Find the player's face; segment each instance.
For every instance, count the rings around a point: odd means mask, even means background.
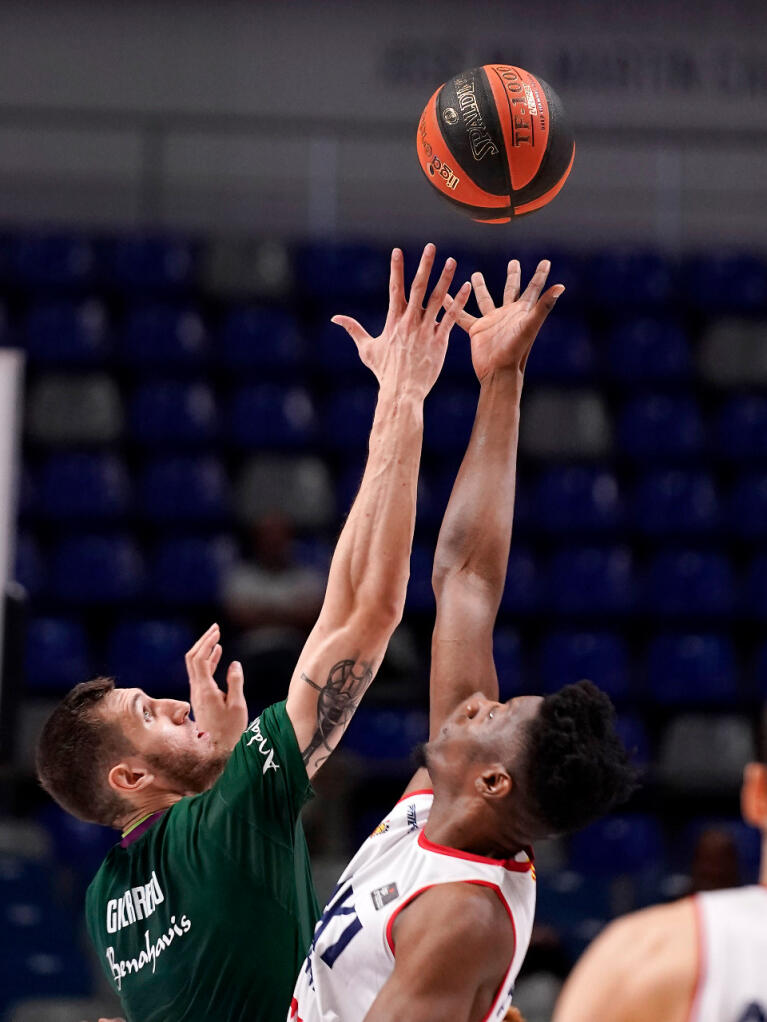
[[[470,762],[494,761],[513,762],[521,745],[525,725],[538,713],[543,698],[536,696],[520,696],[503,703],[491,700],[478,692],[460,704],[445,722],[438,736],[425,748],[428,767],[439,769],[441,764],[458,771]]]
[[[189,703],[171,699],[154,699],[140,689],[115,689],[109,696],[109,712],[133,746],[137,756],[146,761],[152,769],[181,794],[200,792],[210,786],[220,773],[226,761],[208,733],[200,730],[191,718]]]

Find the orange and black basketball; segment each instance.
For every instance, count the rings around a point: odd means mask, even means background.
[[[479,222],[502,223],[545,206],[560,191],[571,169],[576,148],[558,96],[545,81],[520,68],[501,64],[490,64],[463,72],[438,88],[425,107],[418,126],[417,149],[419,162],[431,185],[453,206]]]

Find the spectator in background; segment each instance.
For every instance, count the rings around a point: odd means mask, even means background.
[[[689,894],[694,894],[699,892],[738,887],[741,883],[737,849],[734,839],[726,830],[710,826],[701,833],[694,848],[690,876]]]
[[[319,613],[325,590],[325,574],[315,567],[298,563],[295,554],[293,522],[282,512],[276,509],[256,520],[251,527],[251,556],[235,565],[224,580],[222,596],[227,619],[242,632],[235,653],[243,664],[244,672],[258,687],[259,697],[266,704],[282,697],[282,679],[290,674],[308,634]]]

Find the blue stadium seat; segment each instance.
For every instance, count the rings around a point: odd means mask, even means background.
[[[557,466],[546,471],[539,479],[535,495],[534,522],[550,532],[579,533],[602,533],[613,530],[621,524],[622,507],[617,480],[613,474],[601,468],[578,466]]]
[[[194,242],[181,238],[136,236],[116,239],[106,244],[105,261],[110,282],[120,288],[139,291],[175,291],[192,286],[196,280],[198,264],[198,253]]]
[[[112,829],[80,820],[68,813],[56,804],[49,802],[41,811],[38,818],[50,837],[56,862],[70,870],[76,875],[84,891],[112,847],[119,841],[119,837]]]
[[[47,518],[73,520],[114,520],[126,514],[130,507],[131,497],[130,478],[123,462],[111,454],[73,452],[50,456],[39,474],[37,504],[39,513]]]
[[[422,473],[418,481],[416,522],[418,527],[437,529],[444,513],[447,497],[443,493],[440,480]],[[349,510],[359,490],[363,472],[363,456],[360,451],[360,456],[356,458],[341,471],[336,487],[336,506],[344,516]]]
[[[92,243],[83,237],[54,234],[48,235],[29,234],[13,240],[11,247],[12,272],[17,282],[25,286],[38,287],[60,287],[75,288],[87,285],[92,280],[95,263],[95,253]]]
[[[729,496],[727,504],[727,515],[728,525],[734,535],[740,535],[750,539],[761,539],[767,536],[767,472],[752,472],[739,476]]]
[[[415,543],[412,549],[410,563],[410,576],[408,584],[406,599],[406,609],[411,612],[434,612],[435,602],[431,582],[433,558],[433,550]]]
[[[374,386],[359,386],[350,388],[338,389],[325,401],[322,412],[323,436],[326,443],[335,450],[366,451],[378,394]]]
[[[651,762],[652,756],[652,749],[645,725],[642,719],[635,714],[625,714],[621,713],[616,716],[615,726],[618,736],[631,755],[632,762],[641,770],[645,770]]]
[[[708,312],[727,312],[746,313],[767,307],[767,267],[761,258],[743,253],[726,253],[708,254],[690,259],[685,264],[683,274],[684,284],[687,300],[696,307]]]
[[[389,252],[365,244],[344,242],[340,243],[311,243],[300,246],[296,252],[295,263],[296,279],[303,293],[309,297],[330,302],[351,297],[357,300],[368,298],[378,298],[385,300],[388,293],[389,264]]]
[[[760,699],[767,700],[767,642],[763,642],[758,648],[756,652],[754,668],[754,676],[758,695]]]
[[[216,347],[218,361],[232,371],[255,370],[293,376],[301,368],[304,354],[303,340],[296,319],[289,311],[279,308],[248,306],[230,310],[218,334]],[[334,327],[340,339],[341,329]],[[354,349],[353,342],[348,338],[349,346]]]
[[[342,327],[331,322],[329,318],[319,323],[309,335],[308,348],[313,366],[326,377],[335,382],[341,379],[368,386],[374,381],[371,372],[362,362],[353,340]],[[358,308],[353,308],[343,313],[359,322],[373,336],[377,336],[383,327],[385,316]]]
[[[644,606],[649,613],[664,616],[702,615],[707,616],[727,616],[733,611],[735,604],[735,584],[731,564],[723,554],[683,550],[663,551],[656,554],[650,563],[644,595]]]
[[[228,480],[222,464],[216,459],[211,457],[171,456],[154,458],[145,467],[139,480],[140,504],[143,515],[152,521],[169,523],[180,522],[201,522],[220,523],[228,518],[230,511],[230,498]]]
[[[154,303],[138,305],[129,311],[120,336],[120,353],[122,361],[127,365],[140,370],[148,371],[157,370],[161,371],[198,370],[205,364],[208,351],[206,327],[200,314],[194,307]]]
[[[619,416],[618,427],[619,444],[622,450],[632,457],[655,461],[659,457],[687,457],[696,455],[702,452],[704,440],[704,430],[699,410],[695,402],[689,398],[656,394],[632,399],[625,404]]]
[[[5,1011],[14,1003],[30,997],[86,997],[91,993],[92,985],[89,964],[83,955],[77,950],[76,937],[79,926],[79,919],[67,917],[66,940],[62,932],[62,938],[56,949],[44,951],[18,945],[18,933],[8,936],[9,951],[0,958],[0,1011],[6,1019]],[[57,928],[60,932],[65,928],[60,924]]]
[[[428,714],[420,710],[370,707],[363,705],[355,714],[343,740],[343,747],[365,759],[380,763],[388,761],[396,764],[409,759],[415,746],[428,738]]]
[[[42,555],[39,545],[33,536],[27,532],[19,532],[16,541],[14,575],[14,580],[21,584],[32,599],[39,597],[46,588],[48,579],[47,565]]]
[[[293,552],[295,563],[300,566],[310,568],[320,572],[327,577],[335,547],[329,542],[316,535],[310,535],[295,540],[293,546]]]
[[[550,561],[547,575],[546,604],[557,612],[567,614],[600,614],[611,615],[624,613],[632,609],[635,598],[635,590],[631,554],[626,547],[595,548],[584,547],[563,550],[555,554]]]
[[[459,327],[454,327],[451,333],[441,377],[449,378],[466,383],[474,383],[475,377],[471,356],[471,347],[469,338]]]
[[[544,639],[541,649],[540,662],[541,679],[544,692],[553,692],[565,685],[584,679],[589,679],[615,699],[623,699],[629,695],[630,679],[627,653],[624,641],[618,635],[601,632],[556,632]]]
[[[33,901],[40,897],[48,897],[51,892],[51,871],[47,862],[29,858],[22,855],[0,852],[0,903],[7,904],[14,901]]]
[[[52,590],[57,599],[78,604],[114,603],[133,599],[142,594],[144,582],[144,569],[143,560],[134,542],[128,536],[111,536],[88,535],[67,538],[60,543],[54,553],[52,573]]]
[[[688,338],[683,328],[674,321],[645,317],[620,322],[610,330],[608,337],[608,364],[610,375],[614,380],[632,387],[642,384],[666,383],[685,380],[692,374],[692,362]]]
[[[674,294],[677,274],[675,265],[660,253],[646,250],[623,250],[614,248],[594,257],[590,263],[588,277],[590,298],[598,308],[616,308],[624,310],[630,307],[643,310],[662,307],[668,303]]]
[[[171,539],[158,546],[153,564],[152,581],[152,591],[163,603],[187,606],[213,604],[219,599],[224,576],[234,563],[236,552],[233,542],[226,536],[211,539],[191,538]]]
[[[730,704],[737,698],[737,671],[732,643],[725,637],[712,634],[688,634],[684,635],[663,635],[655,637],[649,645],[646,666],[646,679],[647,691],[656,702],[666,705],[709,703]]]
[[[529,380],[535,381],[583,383],[590,380],[597,370],[596,353],[588,327],[581,321],[552,317],[546,323],[531,350],[525,373]]]
[[[68,689],[92,676],[90,650],[87,635],[82,623],[75,619],[44,617],[36,617],[29,621],[26,634],[24,671],[26,683],[30,689],[41,690]]]
[[[428,452],[441,455],[462,452],[467,446],[471,432],[477,405],[478,393],[472,389],[446,386],[435,390],[426,406],[424,428],[424,449]]]
[[[747,618],[767,619],[767,555],[757,554],[750,561],[744,582],[741,606],[741,611]]]
[[[498,627],[493,634],[493,653],[499,685],[499,698],[504,701],[521,694],[527,694],[530,690],[526,688],[523,677],[521,644],[518,633],[512,630]]]
[[[214,395],[209,387],[202,383],[186,383],[179,381],[151,381],[141,385],[134,391],[129,408],[130,431],[133,438],[142,444],[154,447],[195,446],[204,445],[215,438],[217,431],[217,413]]]
[[[151,619],[130,619],[119,622],[110,634],[107,653],[108,670],[116,677],[118,685],[126,687],[139,687],[156,697],[179,694],[188,699],[188,683],[184,660],[184,656],[197,638],[187,623],[175,620]]]
[[[720,410],[717,426],[719,448],[725,456],[734,459],[764,458],[767,454],[767,398],[753,395],[738,395],[727,401]]]
[[[41,891],[32,898],[0,902],[0,924],[3,930],[5,947],[12,953],[24,950],[28,953],[56,952],[72,943],[79,925],[78,917],[65,911]]]
[[[656,867],[662,862],[664,850],[660,825],[654,817],[642,814],[609,815],[570,837],[570,864],[573,869],[591,875],[600,875],[607,878],[620,874],[634,874]]]
[[[550,873],[541,871],[537,879],[536,892],[536,921],[539,925],[552,927],[562,940],[569,955],[575,960],[606,923],[614,915],[609,884],[601,877],[580,873],[568,869]]]
[[[714,531],[720,522],[719,502],[713,477],[707,473],[676,470],[656,470],[646,474],[639,480],[632,504],[636,526],[640,532],[652,536],[679,535],[700,535]]]
[[[296,386],[286,387],[273,383],[260,383],[242,387],[235,391],[229,402],[228,423],[228,433],[232,441],[239,446],[268,450],[302,450],[312,445],[317,433],[317,419],[311,396],[305,388]]]
[[[25,520],[27,516],[34,513],[35,509],[38,505],[38,490],[37,477],[32,472],[29,465],[22,462],[19,481],[18,500],[18,514],[21,520]]]
[[[90,299],[79,303],[62,301],[48,302],[33,306],[29,311],[24,322],[25,349],[31,362],[48,366],[94,366],[102,363],[110,356],[111,346],[106,309],[100,301]]]
[[[541,596],[541,585],[539,571],[532,553],[523,547],[513,546],[508,560],[506,581],[501,603],[503,611],[510,614],[529,613],[538,608]]]

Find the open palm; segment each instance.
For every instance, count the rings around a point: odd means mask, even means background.
[[[475,317],[464,311],[458,313],[457,322],[470,336],[473,367],[480,382],[490,373],[501,368],[514,368],[523,373],[533,343],[544,321],[565,288],[560,284],[554,285],[542,294],[550,268],[549,260],[541,261],[524,292],[520,295],[521,268],[518,259],[509,262],[502,306],[496,307],[489,293],[482,274],[477,272],[472,275],[472,284],[481,316]],[[451,301],[448,296],[445,301],[446,308],[450,308]]]

